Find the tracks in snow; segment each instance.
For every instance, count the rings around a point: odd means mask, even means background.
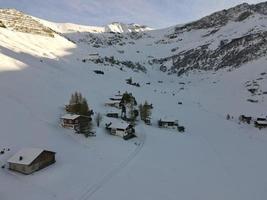
[[[139,153],[143,147],[145,143],[146,139],[146,135],[142,124],[141,129],[141,133],[138,138],[139,138],[139,143],[137,143],[137,146],[133,152],[129,154],[130,155],[126,158],[117,166],[112,170],[96,183],[93,185],[88,187],[86,190],[77,200],[87,200],[89,199],[110,180],[126,167]]]

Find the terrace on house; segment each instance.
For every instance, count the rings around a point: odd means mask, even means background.
[[[34,148],[24,148],[19,151],[8,160],[9,165],[9,169],[15,171],[25,174],[30,174],[34,172],[44,168],[56,162],[55,157],[55,152],[42,149]]]

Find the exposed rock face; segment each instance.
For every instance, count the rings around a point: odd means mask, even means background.
[[[171,34],[164,36],[169,39],[162,40],[167,44],[172,40],[183,36],[190,32],[194,32],[200,30],[207,30],[208,34],[202,35],[203,39],[207,39],[205,43],[185,50],[179,51],[179,46],[171,51],[176,53],[172,55],[172,56],[160,59],[154,60],[154,63],[163,64],[166,62],[172,62],[171,68],[170,66],[167,73],[171,74],[176,73],[180,75],[188,71],[196,69],[199,70],[216,70],[227,67],[235,68],[240,66],[243,64],[267,55],[267,29],[266,25],[267,19],[267,1],[256,5],[242,4],[231,9],[218,12],[194,22],[175,28]],[[233,37],[230,33],[227,39],[222,39],[222,34],[215,34],[220,30],[232,22],[235,23],[247,23],[244,21],[251,17],[254,17],[259,14],[261,19],[266,20],[261,25],[253,24],[249,25],[249,29],[238,37]],[[216,41],[220,43],[218,46],[214,45]],[[224,37],[228,33],[223,33]]]
[[[44,36],[54,37],[54,32],[29,16],[25,14],[14,9],[0,9],[0,26],[2,25],[7,28],[15,31],[27,33],[36,34]]]
[[[264,55],[267,55],[267,32],[253,34],[234,39],[225,44],[223,43],[215,50],[210,50],[208,45],[203,45],[198,48],[189,50],[189,51],[179,53],[179,54],[173,57],[174,62],[171,71],[180,74],[187,71],[194,69],[209,70],[217,70],[226,67],[237,67],[247,62],[258,58]]]
[[[212,14],[194,22],[186,24],[186,25],[180,27],[176,27],[175,29],[175,33],[180,33],[185,31],[189,31],[195,29],[200,29],[217,28],[221,27],[225,25],[230,21],[242,21],[249,17],[250,16],[256,13],[264,15],[267,15],[267,2],[266,2],[254,5],[250,5],[246,3],[237,6],[229,9],[227,10],[223,10]]]

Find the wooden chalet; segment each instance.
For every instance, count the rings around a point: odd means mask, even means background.
[[[24,148],[18,152],[8,160],[10,170],[16,171],[27,175],[44,168],[56,162],[55,157],[55,152],[42,149],[32,148]]]
[[[75,127],[79,125],[81,120],[81,115],[71,114],[67,114],[61,117],[61,123],[62,127],[67,128],[75,129]]]

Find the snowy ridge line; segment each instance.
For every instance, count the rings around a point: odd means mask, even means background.
[[[79,198],[76,200],[87,200],[89,199],[100,189],[109,181],[116,175],[121,171],[138,155],[142,149],[145,143],[146,139],[146,135],[143,126],[143,124],[141,130],[143,133],[139,135],[140,140],[138,141],[141,143],[139,143],[134,151],[116,167],[102,178],[99,182],[93,185],[87,189],[83,195]]]

